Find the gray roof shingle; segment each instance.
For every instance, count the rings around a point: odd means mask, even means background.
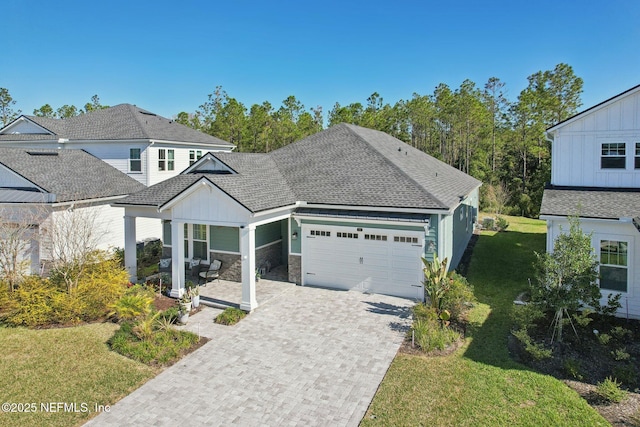
[[[541,206],[540,215],[570,216],[575,215],[585,218],[617,219],[624,218],[632,218],[640,215],[640,189],[616,189],[594,188],[583,188],[577,187],[565,188],[548,188],[544,190]]]
[[[479,181],[385,133],[347,124],[340,124],[267,154],[231,153],[218,153],[212,154],[238,174],[219,175],[213,174],[206,175],[208,179],[240,203],[254,212],[287,205],[302,201],[313,204],[426,209],[449,209],[457,206],[461,199],[480,185]],[[160,183],[126,199],[122,203],[149,205],[162,205],[169,200],[163,196],[165,187],[174,184]],[[186,178],[177,178],[167,180],[182,184]]]
[[[0,164],[28,180],[49,193],[56,195],[56,202],[76,201],[125,195],[137,192],[145,188],[145,186],[101,160],[82,150],[42,150],[0,147]],[[2,194],[12,199],[2,201],[18,201],[18,193],[6,191]]]
[[[110,140],[149,139],[196,143],[232,147],[230,143],[193,129],[130,104],[120,104],[112,107],[64,119],[55,119],[33,116],[24,116],[32,121],[50,131],[58,138],[66,138],[70,140]],[[17,141],[51,139],[51,136],[39,134],[0,134],[0,141]]]

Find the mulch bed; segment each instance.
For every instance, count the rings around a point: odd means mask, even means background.
[[[153,303],[155,308],[160,311],[162,311],[172,307],[177,306],[177,300],[173,298],[162,295],[156,294],[155,298]]]
[[[604,402],[595,392],[597,384],[609,376],[614,377],[613,370],[625,365],[637,366],[637,362],[640,358],[640,321],[611,318],[602,318],[595,316],[593,322],[583,329],[578,340],[569,326],[564,330],[565,338],[562,344],[553,344],[554,351],[552,357],[538,361],[532,360],[515,337],[510,335],[508,340],[510,353],[513,358],[539,372],[553,376],[561,380],[577,392],[608,421],[615,426],[640,426],[640,394],[637,393],[640,382],[637,369],[635,383],[623,382],[623,388],[628,391],[628,398],[619,404]],[[631,331],[632,335],[617,342],[613,341],[606,345],[601,344],[592,330],[598,330],[600,334],[609,333],[614,326],[619,326]],[[546,347],[550,347],[549,340],[550,330],[545,326],[529,333],[536,342],[544,342]],[[579,361],[580,380],[570,377],[564,367],[565,360]],[[612,352],[622,347],[629,355],[629,359],[618,361],[613,357]]]

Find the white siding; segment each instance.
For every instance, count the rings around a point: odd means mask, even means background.
[[[3,134],[51,134],[48,132],[41,127],[27,120],[23,119],[18,121],[12,126],[4,131]]]
[[[172,219],[177,221],[203,224],[236,226],[248,223],[250,218],[249,211],[244,208],[226,194],[217,188],[207,184],[195,184],[199,187],[178,202],[172,209]]]
[[[555,132],[552,148],[552,174],[551,181],[552,185],[569,186],[606,187],[640,187],[640,169],[634,169],[635,143],[640,141],[640,91],[628,95],[610,104],[586,114],[578,119],[560,127]],[[601,156],[601,145],[606,142],[617,142],[626,143],[626,169],[602,169],[600,164]]]
[[[208,152],[222,151],[220,150],[211,150],[203,149],[202,146],[174,146],[167,144],[155,144],[147,149],[148,169],[148,186],[155,184],[177,175],[189,167],[189,150],[201,151],[202,155]],[[165,150],[174,149],[174,170],[170,171],[166,170],[162,171],[159,170],[159,152],[160,148]]]
[[[600,240],[615,240],[629,242],[628,283],[628,292],[623,294],[621,301],[622,307],[618,312],[618,316],[627,317],[627,310],[630,318],[640,319],[640,268],[635,267],[640,265],[640,234],[633,224],[616,221],[592,220],[580,218],[581,228],[587,233],[592,233],[592,248],[599,248]],[[568,232],[570,223],[565,219],[548,220],[547,252],[551,252],[553,248],[553,243],[559,234]],[[606,304],[608,291],[604,291],[601,303]]]
[[[0,165],[0,187],[6,187],[37,188],[34,184],[12,171],[8,170],[4,165]]]

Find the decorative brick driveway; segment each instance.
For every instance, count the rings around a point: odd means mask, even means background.
[[[219,310],[208,308],[189,319],[189,328],[211,338],[207,344],[166,370],[114,405],[109,413],[103,413],[86,424],[96,426],[146,425],[233,425],[254,426],[298,425],[357,426],[363,416],[398,349],[407,326],[411,301],[392,297],[290,285],[235,326],[229,327],[213,324],[211,319]]]

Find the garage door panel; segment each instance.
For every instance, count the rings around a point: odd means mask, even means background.
[[[311,229],[303,226],[303,233],[306,237],[303,253],[303,263],[305,284],[329,287],[340,289],[352,289],[411,298],[422,298],[422,290],[420,286],[422,246],[423,235],[415,232],[405,232],[399,233],[404,238],[402,242],[394,242],[394,235],[398,235],[390,230],[367,230],[355,232],[353,227],[328,226],[315,226]],[[329,236],[309,235],[312,229],[326,232]],[[341,236],[357,235],[358,238]],[[408,242],[408,238],[415,239]],[[418,241],[417,245],[413,241]]]

